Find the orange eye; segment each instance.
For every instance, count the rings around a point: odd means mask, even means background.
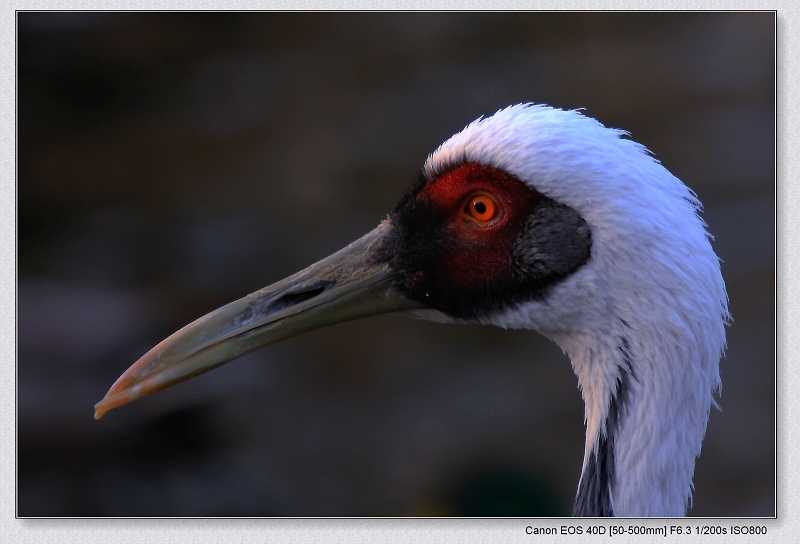
[[[464,212],[472,219],[481,223],[486,223],[491,221],[496,218],[499,210],[499,206],[497,202],[491,195],[484,193],[480,193],[470,197],[467,202]]]

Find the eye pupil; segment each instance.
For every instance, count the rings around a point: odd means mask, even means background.
[[[487,210],[486,204],[482,201],[479,200],[474,204],[476,212],[481,215],[485,214]]]

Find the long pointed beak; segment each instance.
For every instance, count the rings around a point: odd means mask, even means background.
[[[108,411],[208,371],[252,351],[306,332],[337,323],[369,316],[418,308],[424,305],[407,298],[391,286],[395,275],[387,263],[379,261],[376,255],[392,226],[385,220],[378,228],[331,256],[290,277],[213,311],[178,331],[153,348],[136,362],[116,381],[103,399],[95,405],[95,419],[99,419]]]

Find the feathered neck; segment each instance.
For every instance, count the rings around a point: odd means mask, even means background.
[[[680,345],[669,338],[677,331],[668,329],[660,331],[647,330],[648,324],[629,317],[631,323],[620,318],[616,332],[602,338],[594,335],[550,335],[570,356],[585,404],[586,432],[584,459],[573,515],[584,516],[683,516],[690,501],[695,460],[699,456],[712,399],[712,392],[718,385],[715,360],[709,360],[701,346],[690,339]]]
[[[725,323],[729,319],[725,286],[702,219],[697,214],[701,205],[691,191],[651,156],[643,146],[625,138],[625,132],[609,128],[579,113],[535,105],[516,105],[476,121],[441,145],[426,161],[425,172],[433,172],[445,165],[467,160],[505,170],[544,195],[575,210],[590,228],[592,244],[590,261],[551,289],[545,300],[524,303],[477,321],[507,328],[533,328],[557,342],[570,357],[585,403],[586,445],[576,510],[578,515],[683,516],[691,497],[693,466],[700,450],[714,393],[719,387],[719,360],[725,345]]]

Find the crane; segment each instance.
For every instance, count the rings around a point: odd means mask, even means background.
[[[401,312],[418,318],[449,323],[475,323],[536,330],[556,343],[569,356],[585,406],[586,435],[582,468],[573,509],[575,516],[683,516],[691,499],[693,471],[720,383],[719,362],[725,348],[725,326],[730,318],[724,281],[694,194],[624,131],[608,128],[580,112],[527,103],[511,106],[469,124],[428,156],[415,183],[378,227],[343,249],[296,274],[209,313],[168,337],[131,366],[94,408],[97,420],[106,412],[214,368],[251,351],[326,325],[379,314]]]

